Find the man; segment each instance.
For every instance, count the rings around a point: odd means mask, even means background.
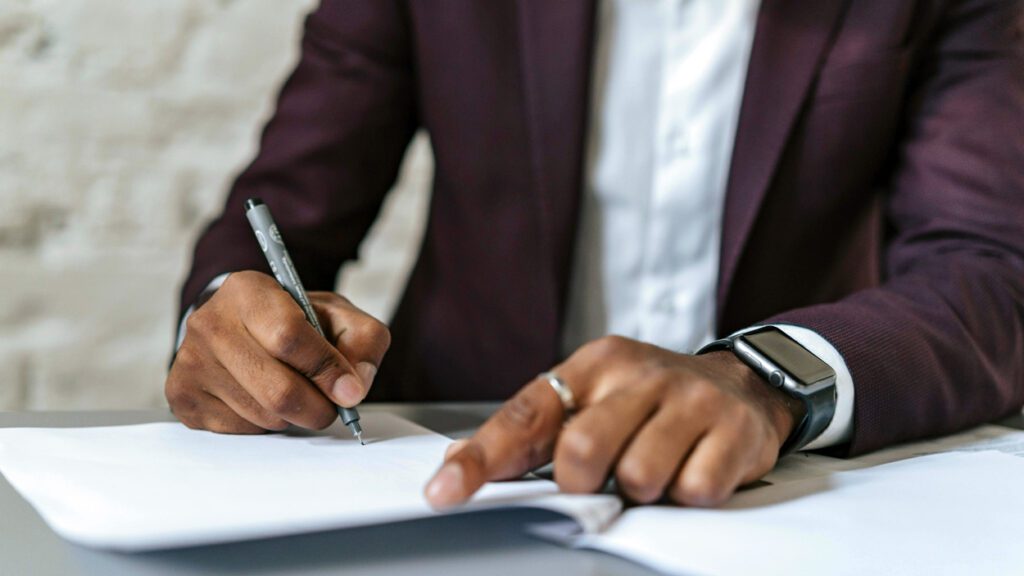
[[[264,134],[259,155],[233,186],[223,214],[201,237],[181,304],[190,310],[166,387],[170,407],[186,425],[230,433],[326,426],[334,419],[333,403],[349,407],[363,400],[511,400],[468,441],[455,446],[425,492],[436,507],[462,502],[487,480],[514,477],[553,458],[557,483],[568,492],[594,491],[612,474],[627,498],[646,503],[665,496],[685,505],[712,506],[771,469],[781,450],[825,448],[852,455],[904,440],[950,432],[1020,410],[1024,398],[1024,9],[1018,1],[769,0],[355,1],[326,1],[307,21],[301,59]],[[430,219],[419,261],[389,329],[331,291],[340,265],[351,258],[378,211],[411,136],[419,127],[429,131],[437,163]],[[242,202],[258,195],[272,208],[331,338],[325,343],[270,276],[243,217]],[[726,335],[702,355],[690,353]]]

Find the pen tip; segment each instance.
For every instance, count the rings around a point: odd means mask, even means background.
[[[357,434],[356,432],[356,436],[359,441],[361,445],[365,445],[365,441],[363,439],[362,432],[358,432]]]

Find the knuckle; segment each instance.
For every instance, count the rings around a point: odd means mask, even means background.
[[[542,424],[541,409],[536,400],[528,394],[519,392],[503,405],[496,416],[498,422],[506,428],[518,430],[530,435],[538,431]]]
[[[740,402],[730,409],[728,413],[728,420],[734,426],[744,435],[749,435],[758,429],[758,416],[752,407],[745,403]]]
[[[390,330],[386,324],[375,318],[370,318],[365,329],[368,334],[373,341],[380,343],[383,348],[386,349],[390,346],[391,338]]]
[[[591,461],[598,457],[600,450],[599,444],[594,437],[578,429],[573,428],[569,428],[562,433],[559,438],[560,448],[563,453],[569,460],[579,463],[586,463]]]
[[[214,341],[224,337],[227,331],[224,316],[218,312],[217,308],[208,304],[203,307],[193,312],[186,321],[186,338],[192,336],[194,341],[198,338],[199,343]]]
[[[719,410],[723,401],[723,393],[720,388],[709,380],[699,379],[691,382],[689,393],[690,400],[698,410],[705,412]]]
[[[165,386],[165,396],[173,413],[180,418],[186,416],[195,412],[197,401],[194,394],[184,384],[181,379],[172,375],[168,377]]]
[[[213,322],[210,317],[211,315],[209,309],[200,308],[189,315],[185,322],[186,330],[186,334],[201,334],[207,332]]]
[[[230,293],[236,291],[246,291],[251,287],[264,283],[270,279],[266,274],[253,270],[244,270],[242,271],[233,272],[227,276],[218,292],[223,291]]]
[[[164,390],[165,396],[172,410],[174,410],[176,404],[181,402],[183,394],[179,379],[173,373],[168,376],[165,382]]]
[[[176,356],[165,381],[165,395],[169,402],[179,402],[191,398],[196,387],[195,380],[202,364],[201,357],[197,354],[183,346]]]
[[[291,382],[284,382],[272,387],[267,395],[265,407],[274,414],[279,415],[285,414],[289,415],[297,413],[302,410],[302,392],[299,385]]]
[[[634,500],[640,502],[650,502],[659,496],[660,488],[655,469],[645,462],[624,459],[616,468],[616,481],[625,494]]]
[[[331,377],[341,371],[341,366],[336,354],[329,353],[325,353],[320,355],[310,369],[307,375],[310,379],[319,380],[325,377]]]
[[[176,353],[171,367],[170,376],[175,377],[181,374],[186,374],[198,371],[202,368],[203,364],[202,357],[194,348],[191,341],[185,341]]]
[[[352,327],[354,337],[365,346],[372,350],[382,353],[390,346],[391,338],[390,331],[386,324],[371,316],[367,315],[363,315],[356,321]]]
[[[695,473],[691,472],[683,475],[673,488],[671,496],[675,500],[688,506],[701,507],[710,507],[715,506],[722,502],[724,498],[721,485],[714,477],[706,473]]]
[[[583,350],[586,355],[597,358],[601,358],[616,355],[628,347],[630,343],[629,339],[616,335],[607,335],[592,341],[585,345]]]
[[[170,377],[165,386],[165,396],[171,411],[177,419],[191,429],[202,429],[198,397],[178,380]]]
[[[694,407],[691,403],[691,399],[688,393],[687,387],[680,382],[676,382],[666,393],[664,400],[664,404],[669,407],[682,418],[686,415],[694,412]]]
[[[278,358],[290,358],[300,349],[302,332],[304,326],[299,322],[294,319],[288,319],[279,323],[272,331],[269,339],[268,350],[272,355]]]
[[[653,368],[647,376],[642,379],[640,386],[648,393],[660,397],[666,396],[670,390],[674,388],[677,382],[677,378],[668,370],[657,368]]]

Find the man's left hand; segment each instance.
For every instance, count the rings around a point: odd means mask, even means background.
[[[508,401],[469,439],[452,444],[440,469],[426,487],[425,495],[433,507],[445,507],[464,502],[487,481],[516,478],[554,459],[555,480],[563,492],[588,493],[600,490],[612,474],[625,498],[640,503],[651,503],[665,496],[678,504],[707,507],[721,505],[740,486],[757,480],[774,467],[781,446],[803,415],[803,404],[766,384],[760,377],[728,351],[696,356],[680,354],[633,340],[611,336],[587,344],[554,370],[574,394],[578,411],[567,423],[561,402],[545,378],[536,378]]]

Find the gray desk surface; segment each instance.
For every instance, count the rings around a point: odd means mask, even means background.
[[[443,574],[447,576],[466,574],[653,574],[646,569],[613,556],[587,551],[572,551],[525,536],[522,526],[551,516],[541,512],[498,512],[460,517],[438,518],[382,526],[163,552],[131,555],[90,550],[67,543],[50,531],[36,512],[0,477],[0,575],[107,575],[128,574],[147,576],[198,574],[252,575],[395,574]],[[382,410],[397,413],[451,437],[469,435],[497,405],[493,404],[452,404],[418,405],[383,404],[360,407],[365,411]],[[173,420],[167,411],[137,412],[66,412],[0,413],[0,427],[63,427],[129,424]],[[1024,415],[1015,415],[999,423],[1024,430]]]
[[[642,567],[608,555],[587,551],[571,551],[524,535],[523,525],[551,516],[547,513],[519,511],[422,520],[355,530],[336,531],[274,539],[145,554],[122,554],[91,550],[67,543],[54,534],[4,479],[0,478],[0,575],[104,575],[129,574],[147,576],[197,574],[257,575],[390,574],[443,574],[447,576],[466,574],[652,574]],[[378,405],[361,407],[361,411],[384,410],[398,413],[427,427],[457,438],[470,434],[494,408],[495,404],[439,404],[435,405]],[[174,419],[167,411],[140,412],[66,412],[0,413],[0,427],[63,427],[132,424]]]

